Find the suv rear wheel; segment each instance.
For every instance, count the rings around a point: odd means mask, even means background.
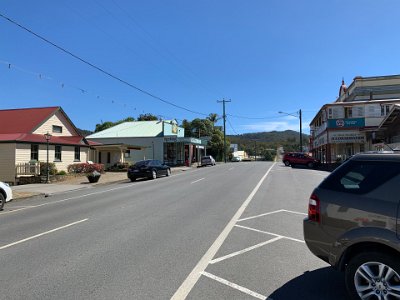
[[[290,164],[290,162],[286,160],[287,161],[284,161],[285,166],[289,166]]]
[[[396,261],[392,256],[385,253],[371,252],[365,252],[367,253],[362,253],[352,258],[347,267],[345,273],[346,286],[350,294],[352,299],[400,299],[400,289],[398,288],[400,284],[400,262]]]

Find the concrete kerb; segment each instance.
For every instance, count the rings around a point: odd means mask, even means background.
[[[59,194],[82,189],[92,188],[96,186],[101,185],[100,186],[113,184],[119,182],[127,181],[126,172],[120,172],[117,174],[121,176],[112,176],[108,177],[106,181],[100,181],[96,183],[89,183],[85,181],[77,184],[68,184],[68,182],[59,183],[41,184],[31,184],[15,186],[12,187],[14,200],[21,200],[36,197],[47,197],[55,194]],[[171,167],[171,173],[174,174],[184,171],[192,170],[192,167]]]

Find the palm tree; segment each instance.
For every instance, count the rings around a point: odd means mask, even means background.
[[[215,124],[220,118],[218,115],[219,114],[214,113],[210,113],[208,117],[206,119],[210,120],[213,124],[214,126]]]

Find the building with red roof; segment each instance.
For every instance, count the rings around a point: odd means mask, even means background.
[[[20,173],[18,166],[29,164],[34,165],[35,162],[47,162],[47,147],[48,145],[49,162],[54,163],[58,171],[67,170],[68,165],[75,163],[88,161],[90,153],[90,144],[80,133],[60,106],[52,107],[13,109],[0,110],[0,181],[10,182],[14,184],[18,182],[18,178],[25,175]],[[46,140],[46,133],[49,140]]]

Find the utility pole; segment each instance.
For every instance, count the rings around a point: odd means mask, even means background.
[[[300,152],[303,152],[302,141],[302,113],[301,109],[299,109],[299,113],[300,125]]]
[[[224,147],[223,151],[224,161],[226,164],[226,120],[225,107],[225,103],[227,102],[231,102],[231,100],[227,100],[223,99],[222,101],[217,101],[217,103],[223,103],[223,124],[224,142]]]

